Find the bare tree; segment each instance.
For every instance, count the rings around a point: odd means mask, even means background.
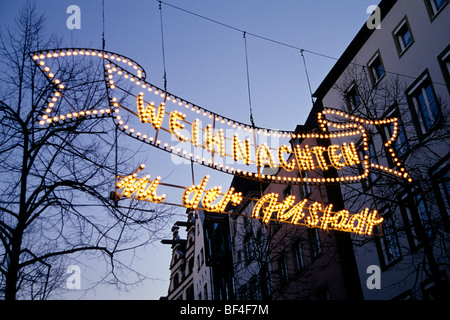
[[[126,200],[114,201],[108,197],[113,189],[116,172],[128,174],[125,163],[132,161],[132,151],[116,144],[119,137],[109,117],[100,117],[87,120],[74,119],[53,125],[39,125],[38,121],[54,95],[54,85],[45,78],[30,57],[30,53],[39,50],[58,47],[60,43],[56,37],[45,35],[45,18],[37,13],[34,6],[27,4],[17,17],[15,27],[2,29],[0,41],[0,177],[0,296],[6,299],[47,299],[52,290],[61,289],[69,258],[72,263],[83,254],[91,252],[97,257],[105,257],[108,266],[103,279],[119,286],[141,281],[144,277],[120,259],[123,252],[132,252],[158,238],[158,232],[165,229],[170,208],[155,205],[149,208],[146,204]],[[53,111],[63,114],[80,106],[86,111],[108,106],[108,98],[103,78],[104,72],[103,62],[84,59],[55,60],[52,70],[65,85],[64,98],[54,102]]]
[[[383,144],[392,137],[395,129],[393,125],[378,125],[368,128],[369,147],[368,154],[371,162],[399,170],[398,161],[403,164],[412,178],[412,184],[384,172],[373,171],[360,184],[346,185],[341,189],[346,207],[353,210],[358,210],[369,204],[384,216],[383,230],[379,229],[378,234],[372,238],[380,252],[385,252],[380,262],[384,267],[405,268],[403,264],[395,264],[402,255],[410,261],[404,271],[404,277],[392,285],[398,285],[408,278],[415,278],[417,287],[419,278],[424,274],[436,284],[436,297],[444,297],[449,295],[448,281],[442,278],[442,271],[450,267],[447,247],[449,243],[448,220],[446,214],[450,209],[444,201],[439,201],[435,191],[438,186],[449,182],[448,178],[438,175],[432,176],[433,168],[448,155],[450,136],[448,129],[450,117],[447,102],[436,94],[430,82],[428,89],[436,98],[433,102],[434,121],[425,133],[420,128],[420,123],[412,99],[405,94],[407,87],[404,77],[392,73],[384,74],[382,79],[371,79],[371,70],[354,65],[348,68],[341,81],[334,88],[341,98],[344,111],[368,119],[398,118],[397,136],[395,143],[387,147]],[[367,240],[357,244],[362,248],[367,245]]]
[[[342,252],[344,243],[338,232],[321,230],[304,226],[293,225],[274,220],[270,221],[268,225],[264,224],[262,220],[250,218],[253,208],[252,202],[248,202],[238,209],[239,215],[233,216],[230,225],[231,241],[233,248],[233,264],[237,298],[244,300],[278,300],[341,299],[351,299],[353,294],[352,289],[343,290],[345,285],[341,283],[340,289],[335,292],[336,283],[345,276],[342,270],[344,266],[339,252]],[[303,186],[291,186],[295,195],[304,198]],[[319,193],[321,186],[310,186],[310,190],[315,196]]]

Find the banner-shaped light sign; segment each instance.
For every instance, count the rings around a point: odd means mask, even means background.
[[[313,183],[351,183],[366,178],[371,170],[381,170],[411,182],[410,177],[396,155],[392,145],[397,137],[398,122],[396,118],[377,120],[369,120],[350,115],[339,110],[327,109],[317,115],[322,132],[302,132],[274,130],[252,126],[215,113],[161,89],[145,80],[145,71],[139,64],[128,58],[108,51],[88,49],[57,49],[33,53],[32,58],[56,87],[55,93],[40,121],[43,125],[65,121],[75,118],[103,115],[112,116],[119,129],[135,139],[183,158],[223,172],[265,182],[290,184]],[[109,90],[110,108],[95,110],[77,110],[64,114],[56,114],[53,110],[54,103],[64,94],[65,86],[55,75],[49,62],[53,59],[79,56],[104,59],[105,77]],[[393,126],[392,134],[384,144],[387,153],[392,159],[395,169],[372,162],[369,150],[368,128],[382,125]],[[337,176],[325,178],[324,173],[332,168],[337,169]],[[300,174],[297,178],[285,173],[298,169]],[[276,174],[267,174],[264,167],[271,167]],[[334,116],[334,121],[327,119]]]
[[[124,56],[104,50],[84,49],[55,49],[31,53],[32,58],[55,88],[39,121],[41,125],[52,125],[83,118],[106,116],[112,118],[118,129],[137,140],[187,160],[230,174],[268,183],[295,184],[353,183],[365,178],[374,170],[382,171],[407,181],[412,181],[396,154],[393,146],[398,136],[398,118],[372,120],[359,117],[334,109],[326,109],[316,115],[320,129],[313,132],[302,132],[275,130],[252,126],[226,117],[203,108],[170,93],[146,81],[145,71],[139,64]],[[325,205],[317,202],[309,203],[307,199],[298,202],[293,195],[281,200],[278,194],[270,193],[255,200],[252,216],[266,223],[273,219],[296,225],[370,235],[374,226],[384,221],[377,213],[366,208],[361,213],[351,214],[345,209],[334,213],[332,204]],[[105,108],[88,107],[80,108],[75,104],[68,103],[72,109],[64,111],[57,107],[59,99],[71,99],[65,95],[67,85],[58,75],[58,58],[68,59],[101,59],[104,76],[108,91],[109,106]],[[221,187],[206,188],[209,177],[205,176],[200,184],[185,188],[180,206],[225,214],[228,207],[239,205],[243,199],[242,194],[232,188],[225,192],[221,192]],[[138,177],[138,172],[144,169],[143,164],[131,176],[117,176],[116,193],[117,198],[130,198],[164,204],[167,196],[158,192],[158,186],[163,185],[159,178],[150,181],[150,176]],[[389,135],[383,142],[383,148],[391,166],[382,165],[375,161],[369,135],[370,130],[380,130],[382,126],[390,126]],[[267,173],[268,166],[273,169]],[[327,175],[332,169],[334,174]]]

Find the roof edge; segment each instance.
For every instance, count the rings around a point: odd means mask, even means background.
[[[313,97],[320,99],[328,92],[335,83],[338,78],[351,62],[360,50],[362,46],[369,38],[376,29],[369,29],[365,22],[364,24],[340,57],[327,75],[318,87],[313,94]],[[381,21],[383,20],[398,0],[383,0],[377,5],[380,9],[381,15]]]

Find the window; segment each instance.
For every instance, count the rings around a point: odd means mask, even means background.
[[[245,263],[248,264],[254,259],[255,247],[255,240],[252,233],[250,233],[245,237],[244,242],[244,255]]]
[[[293,195],[293,191],[291,186],[290,185],[288,186],[284,189],[283,194],[284,198],[286,198],[291,195]]]
[[[179,277],[178,273],[176,273],[173,278],[173,289],[176,289],[179,285]]]
[[[208,300],[208,293],[207,284],[205,283],[203,292],[204,300]]]
[[[418,80],[408,91],[408,97],[413,110],[413,114],[417,119],[417,129],[420,134],[424,134],[430,131],[440,120],[440,111],[438,102],[430,79],[427,73]]]
[[[186,300],[194,300],[194,289],[193,285],[190,285],[186,290]]]
[[[404,194],[400,199],[400,209],[403,216],[404,229],[405,229],[407,236],[410,248],[412,251],[416,251],[420,244],[420,240],[416,228],[416,224],[414,221],[414,210],[410,209],[415,205],[403,205],[406,204],[410,204],[411,200],[409,198],[408,194]]]
[[[382,224],[382,236],[380,240],[381,248],[381,257],[380,257],[382,265],[386,268],[401,258],[399,242],[397,236],[397,232],[395,224],[393,215],[389,212],[383,215],[384,220]]]
[[[397,131],[397,137],[393,145],[395,152],[397,156],[401,157],[408,151],[409,147],[405,130],[399,111],[396,107],[393,112],[391,112],[386,118],[398,118],[397,124],[398,122]],[[387,139],[391,139],[394,132],[394,125],[385,126],[385,132]]]
[[[194,259],[193,256],[190,260],[189,258],[188,267],[188,274],[191,274],[193,272],[194,264]]]
[[[441,175],[439,180],[437,181],[438,183],[439,191],[439,195],[442,199],[442,201],[444,205],[445,211],[448,211],[450,206],[450,192],[449,194],[450,188],[450,176],[448,171],[445,172],[445,173]],[[446,216],[448,217],[448,213]]]
[[[288,271],[286,257],[284,254],[278,259],[278,272],[280,279],[280,284],[283,284],[287,282],[288,278]]]
[[[438,58],[446,84],[447,84],[447,88],[450,94],[450,45],[449,45]]]
[[[347,103],[348,108],[351,113],[353,111],[359,106],[360,102],[360,96],[359,96],[357,88],[355,84],[352,84],[347,90],[345,94],[345,96]]]
[[[375,136],[372,136],[368,142],[369,159],[370,163],[377,164],[379,164],[377,152],[376,151],[377,149],[373,140]],[[370,172],[368,178],[369,183],[373,183],[380,178],[380,174],[378,170],[372,169],[370,169]]]
[[[428,205],[424,199],[420,186],[416,186],[409,195],[404,195],[402,199],[408,204],[401,207],[403,211],[405,225],[411,248],[411,250],[416,250],[422,241],[422,236],[430,238],[432,235],[432,229],[430,213]]]
[[[450,227],[450,222],[449,218],[450,214],[450,175],[448,171],[450,164],[445,165],[444,161],[444,166],[440,166],[441,169],[433,170],[433,174],[431,178],[433,185],[434,191],[436,195],[437,204],[442,217],[443,222],[448,230]]]
[[[427,236],[431,238],[432,234],[431,222],[427,207],[422,195],[422,194],[419,193],[414,196],[415,203],[417,208],[421,223]]]
[[[406,16],[393,32],[394,40],[399,56],[403,55],[403,54],[411,45],[414,41],[409,24],[406,18]]]
[[[442,9],[448,2],[448,0],[425,0],[425,4],[429,15],[431,20],[433,20]]]
[[[307,183],[305,181],[305,183],[301,185],[300,191],[303,198],[304,198],[308,197],[311,193],[311,186]],[[303,171],[303,177],[301,171],[299,171],[298,176],[301,178],[309,178],[309,174],[308,171]]]
[[[294,267],[295,272],[301,272],[304,268],[304,259],[302,245],[301,241],[296,241],[293,245],[292,249],[293,253],[293,257]]]
[[[374,57],[370,60],[368,64],[369,74],[370,77],[373,85],[377,84],[385,74],[384,66],[383,65],[380,54],[376,53]]]
[[[322,250],[318,231],[317,229],[313,229],[309,228],[307,232],[308,243],[309,245],[310,254],[312,258],[316,258],[321,254]]]
[[[249,282],[248,289],[248,297],[247,295],[248,300],[261,300],[262,298],[261,291],[261,287],[259,282],[257,276],[253,276],[250,280]]]

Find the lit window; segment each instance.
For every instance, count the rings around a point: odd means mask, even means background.
[[[395,30],[393,34],[394,35],[394,39],[399,55],[402,55],[410,46],[414,41],[408,22],[405,18],[399,25]]]
[[[425,2],[430,18],[433,19],[441,10],[448,2],[448,0],[425,0]]]
[[[380,55],[377,53],[375,56],[368,64],[370,75],[371,80],[374,85],[385,75],[385,71],[382,62]]]
[[[433,87],[428,75],[426,75],[420,79],[418,83],[413,86],[408,92],[408,95],[412,103],[420,125],[420,131],[423,135],[435,126],[433,125],[437,124],[440,119],[439,103],[436,98]]]

